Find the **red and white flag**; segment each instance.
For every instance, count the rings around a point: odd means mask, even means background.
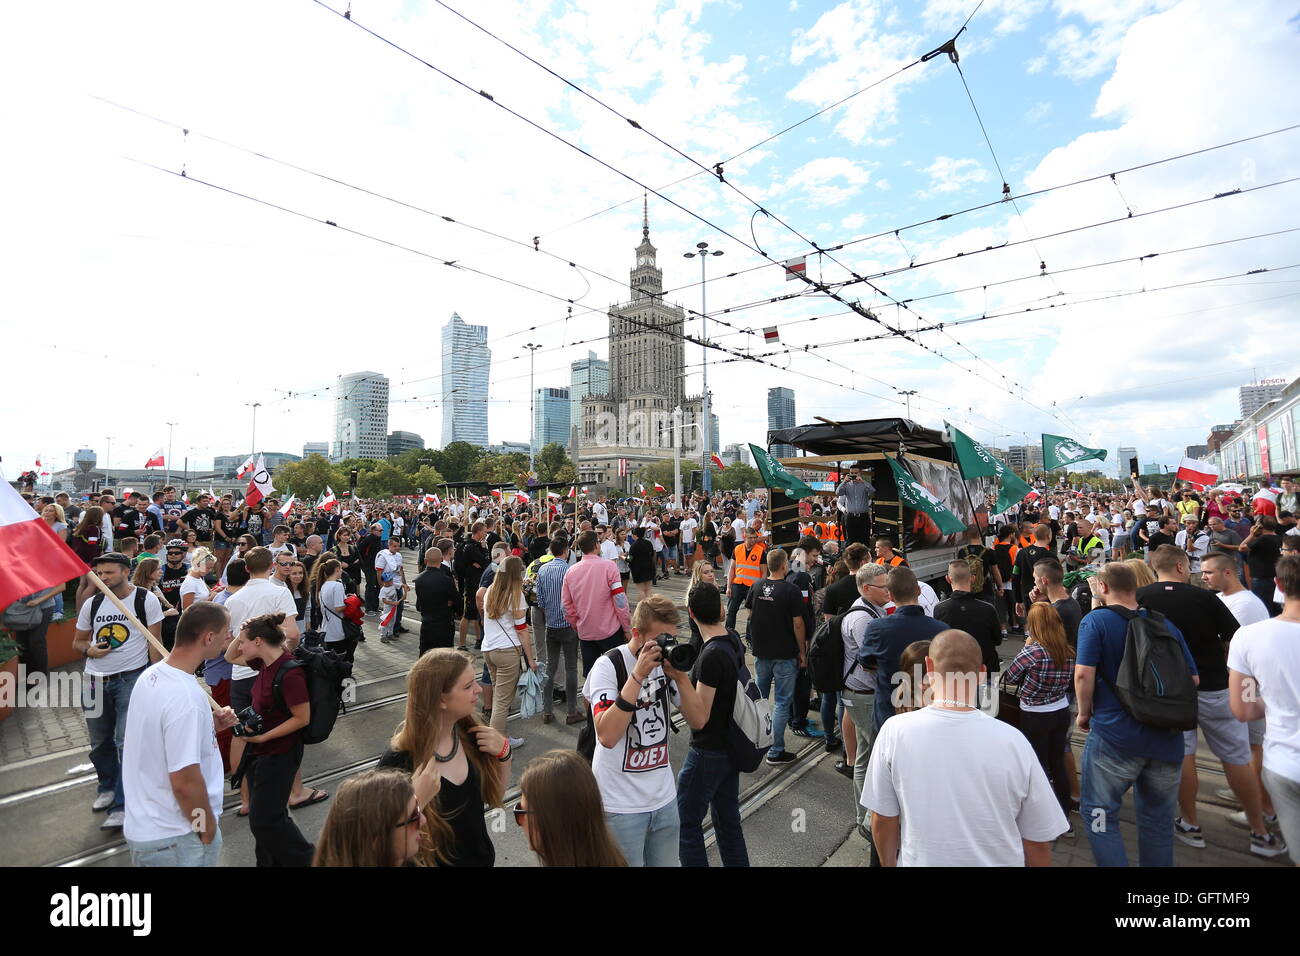
[[[643,495],[645,494],[645,485],[642,483],[638,483],[638,488],[639,492]]]
[[[491,494],[494,498],[501,499],[502,497],[502,493],[501,489],[491,489]]]
[[[572,486],[569,492],[567,497],[571,499],[575,498],[577,493],[577,486]]]
[[[516,491],[514,497],[516,502],[519,503],[526,504],[530,502],[530,498],[528,494],[522,491]]]
[[[785,270],[785,280],[789,281],[805,277],[806,271],[806,256],[788,260],[783,263]]]
[[[289,498],[285,501],[277,513],[283,518],[287,516],[291,510],[296,499],[296,495],[290,494]]]
[[[779,331],[777,327],[766,327],[764,330],[764,339],[765,343],[779,342]]]
[[[241,465],[236,472],[236,479],[240,479],[252,469],[256,463],[254,455],[250,455]]]
[[[718,455],[714,454],[711,454],[711,462],[720,470],[725,470],[725,465]]]
[[[472,493],[473,492],[466,492],[468,500],[472,503],[476,503],[480,501],[480,497]]]
[[[154,455],[149,458],[144,467],[146,468],[159,467],[164,467],[165,463],[163,450],[159,449]]]
[[[8,482],[0,482],[0,608],[6,608],[20,598],[39,592],[86,573],[90,569],[25,501]]]
[[[558,500],[562,498],[561,494],[555,491],[547,491],[547,499],[553,499]]]
[[[1028,494],[1024,496],[1024,500],[1032,502],[1037,500],[1040,496],[1036,490],[1031,490]]]
[[[269,472],[266,468],[263,455],[259,454],[253,467],[249,485],[246,494],[246,503],[248,507],[254,507],[261,501],[275,491]]]
[[[385,627],[389,626],[393,620],[397,609],[397,605],[392,605],[380,621],[380,626]]]
[[[1217,465],[1185,457],[1181,461],[1175,477],[1177,480],[1190,482],[1203,487],[1215,484],[1219,476],[1219,471]]]
[[[327,484],[327,487],[316,504],[316,508],[328,511],[335,507],[337,503],[337,499],[332,489]]]
[[[654,486],[654,490],[661,492],[665,492],[668,490],[659,483],[655,482]]]

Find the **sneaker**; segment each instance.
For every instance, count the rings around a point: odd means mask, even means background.
[[[1205,848],[1206,844],[1200,826],[1193,826],[1185,822],[1181,817],[1177,817],[1174,822],[1174,836],[1185,844],[1197,848]]]
[[[852,779],[853,777],[853,766],[840,759],[834,766],[834,770],[847,778]]]
[[[389,636],[385,635],[386,636],[381,636],[380,641],[383,644],[391,644],[393,639]]]
[[[110,792],[98,793],[92,804],[92,812],[98,812],[106,810],[112,805],[114,799],[114,793]]]
[[[1272,833],[1261,835],[1252,833],[1250,839],[1251,844],[1250,849],[1251,853],[1268,858],[1276,857],[1287,852],[1287,847],[1281,836]]]
[[[765,758],[766,763],[773,765],[781,765],[790,763],[797,760],[797,756],[792,752],[784,751],[777,753],[769,752]]]
[[[1244,810],[1230,814],[1227,818],[1229,823],[1242,828],[1249,828],[1250,825]],[[1266,826],[1276,827],[1277,823],[1277,815],[1263,814]]]
[[[809,724],[801,727],[790,726],[790,731],[797,736],[805,738],[812,738],[819,739],[824,737],[824,733],[819,729]]]
[[[842,749],[842,741],[837,737],[833,736],[825,737],[824,748],[828,752],[833,752]]]
[[[523,738],[511,737],[509,739],[509,743],[511,751],[521,748],[525,744],[525,740]]]
[[[1228,788],[1219,788],[1214,791],[1214,797],[1219,800],[1230,803],[1234,805],[1240,806],[1240,801],[1232,789]]]
[[[104,821],[101,825],[101,830],[121,829],[124,827],[125,815],[124,810],[110,812]]]
[[[1061,837],[1072,840],[1076,839],[1078,834],[1075,828],[1072,824],[1068,824],[1069,828],[1067,831],[1060,835]]]

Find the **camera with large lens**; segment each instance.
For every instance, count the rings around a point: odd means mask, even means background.
[[[232,727],[232,735],[241,737],[258,735],[262,732],[263,722],[262,716],[250,705],[236,715],[240,722]]]
[[[679,671],[688,671],[694,664],[698,655],[696,649],[687,643],[679,643],[673,635],[664,633],[654,639],[661,650],[664,659],[670,666]]]

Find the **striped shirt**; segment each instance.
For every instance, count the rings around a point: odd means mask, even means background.
[[[569,562],[562,560],[552,560],[540,566],[537,575],[536,595],[538,603],[544,610],[547,628],[561,628],[569,626],[562,602],[563,581],[570,568]]]
[[[836,494],[846,499],[846,512],[850,514],[865,514],[870,508],[875,491],[874,485],[864,480],[860,481],[854,481],[845,479],[836,489]]]

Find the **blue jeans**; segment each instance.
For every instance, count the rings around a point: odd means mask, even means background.
[[[139,867],[217,867],[222,840],[219,826],[211,843],[205,846],[197,834],[192,832],[180,836],[151,841],[128,841],[133,865]]]
[[[677,804],[680,832],[680,864],[686,867],[708,867],[708,861],[703,832],[703,820],[706,812],[710,812],[723,867],[749,867],[749,862],[741,822],[739,802],[739,771],[725,751],[704,750],[690,746],[677,782]]]
[[[86,689],[83,704],[90,744],[89,756],[98,776],[97,794],[114,793],[114,801],[108,809],[110,813],[124,810],[125,804],[121,772],[121,757],[130,697],[136,681],[145,668],[106,677],[87,674]],[[95,710],[99,711],[98,716],[92,716]]]
[[[1128,865],[1119,825],[1122,800],[1129,788],[1133,787],[1138,831],[1139,867],[1173,867],[1173,827],[1182,762],[1168,762],[1126,755],[1104,741],[1095,730],[1088,734],[1083,754],[1081,772],[1080,812],[1097,865],[1103,867],[1123,867]]]
[[[822,728],[828,740],[837,735],[838,728],[837,721],[837,716],[839,701],[839,692],[835,691],[821,692],[820,716],[822,724]]]
[[[606,813],[605,818],[611,833],[630,867],[679,867],[679,818],[676,800],[657,810],[639,813]]]
[[[784,734],[789,718],[790,703],[793,698],[798,669],[796,659],[781,660],[775,659],[756,658],[756,670],[755,677],[758,689],[763,698],[767,698],[774,679],[776,684],[775,701],[773,705],[773,743],[768,755],[784,753]]]

